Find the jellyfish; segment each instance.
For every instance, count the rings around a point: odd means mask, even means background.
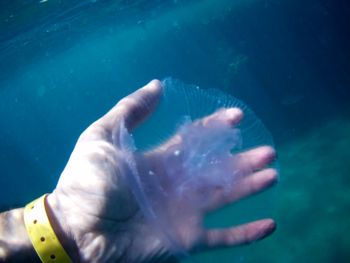
[[[237,181],[252,172],[247,165],[242,165],[240,152],[262,145],[273,145],[272,137],[264,125],[248,106],[234,97],[219,90],[213,89],[202,89],[194,85],[188,85],[178,80],[167,78],[162,81],[162,96],[154,114],[138,129],[131,134],[122,122],[118,128],[118,148],[121,152],[121,170],[127,181],[144,216],[157,231],[162,234],[170,249],[174,254],[187,256],[187,248],[179,239],[179,228],[185,225],[196,225],[197,215],[208,203],[215,202],[216,194],[218,190],[225,195],[235,190]],[[201,121],[207,116],[221,113],[227,109],[234,108],[243,112],[244,118],[233,125],[216,118],[209,119],[205,122]],[[151,159],[156,151],[163,151],[157,154],[157,160]]]

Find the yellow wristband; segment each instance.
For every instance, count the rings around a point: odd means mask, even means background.
[[[27,205],[24,210],[24,219],[27,232],[34,248],[43,263],[55,262],[64,263],[70,263],[72,262],[68,255],[65,251],[58,239],[51,225],[48,217],[46,211],[45,205],[45,201],[47,194],[46,194],[41,197],[35,200]]]

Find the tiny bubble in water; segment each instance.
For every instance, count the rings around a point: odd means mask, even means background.
[[[174,153],[175,156],[179,156],[180,154],[180,150],[175,150]]]

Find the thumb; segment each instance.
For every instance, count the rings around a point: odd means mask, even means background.
[[[130,131],[143,121],[149,114],[153,112],[160,98],[162,89],[161,82],[158,80],[153,80],[145,86],[141,88],[119,101],[114,107],[95,123],[96,124],[101,127],[101,126],[108,132],[112,132],[115,127],[119,125],[120,121],[125,121],[125,127]]]

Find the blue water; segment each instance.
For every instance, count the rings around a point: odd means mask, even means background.
[[[93,121],[102,115],[121,98],[154,78],[172,76],[204,88],[215,87],[245,101],[258,115],[274,136],[282,169],[281,180],[277,188],[258,197],[260,201],[255,203],[249,199],[209,217],[208,224],[228,226],[237,215],[254,219],[255,214],[247,208],[261,206],[273,198],[277,201],[272,215],[279,225],[276,233],[267,239],[248,247],[210,252],[202,256],[202,260],[208,262],[219,259],[224,263],[238,257],[242,262],[347,262],[350,258],[349,189],[349,146],[350,50],[350,7],[346,0],[266,1],[260,0],[238,1],[221,0],[185,1],[49,1],[5,1],[0,3],[0,146],[1,184],[0,207],[6,208],[22,205],[54,187],[79,134]]]

